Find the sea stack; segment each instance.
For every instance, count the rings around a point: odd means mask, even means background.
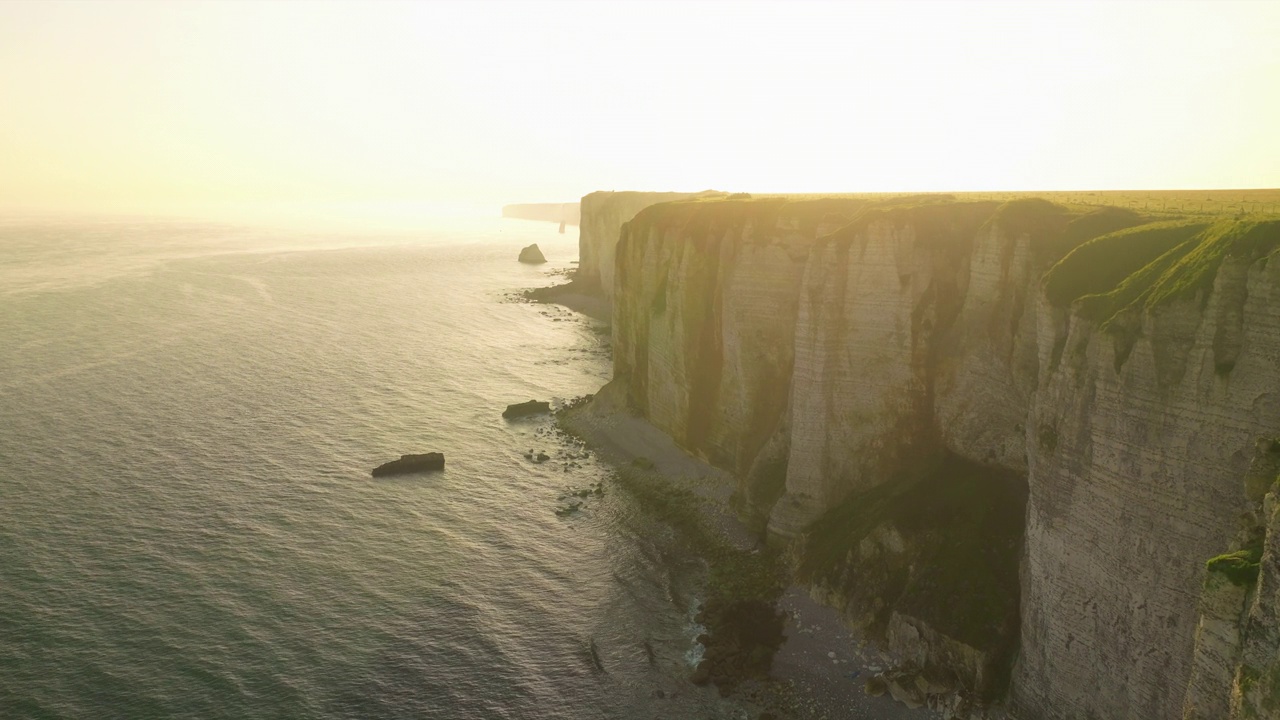
[[[375,477],[444,469],[444,457],[442,453],[433,452],[422,454],[410,454],[402,455],[400,459],[386,463],[375,468],[370,473]]]
[[[522,249],[518,258],[519,262],[529,264],[540,264],[548,262],[536,243]]]

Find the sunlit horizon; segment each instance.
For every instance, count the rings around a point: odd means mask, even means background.
[[[718,190],[764,193],[922,192],[1280,188],[1280,44],[1280,5],[1272,3],[734,3],[542,3],[324,3],[17,3],[0,5],[0,158],[0,214],[124,214],[260,220],[412,223],[430,217],[494,214],[506,202],[568,202],[595,190]]]

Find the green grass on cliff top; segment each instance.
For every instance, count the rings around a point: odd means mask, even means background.
[[[1096,238],[1077,247],[1046,274],[1044,281],[1045,296],[1056,305],[1065,306],[1084,296],[1107,293],[1117,288],[1124,280],[1148,265],[1155,259],[1185,242],[1205,228],[1209,223],[1183,220],[1155,223],[1122,229]]]
[[[1077,314],[1105,325],[1123,311],[1130,309],[1149,310],[1173,301],[1198,298],[1205,303],[1221,263],[1229,257],[1253,262],[1280,249],[1280,218],[1241,218],[1215,221],[1185,220],[1151,224],[1108,234],[1081,245],[1055,265],[1046,275],[1044,285],[1048,299],[1061,307],[1074,303]]]

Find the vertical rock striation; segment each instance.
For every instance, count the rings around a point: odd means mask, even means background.
[[[878,631],[919,663],[946,666],[960,685],[995,696],[1011,672],[1008,702],[1022,718],[1181,717],[1189,679],[1218,677],[1193,654],[1204,558],[1230,542],[1240,508],[1237,480],[1249,463],[1253,438],[1280,430],[1280,221],[1158,222],[1113,208],[1084,213],[1032,199],[1003,204],[916,198],[883,203],[841,198],[803,202],[765,198],[674,202],[647,208],[624,227],[617,250],[614,289],[615,378],[634,407],[688,450],[738,475],[743,516],[799,550],[801,563],[853,620]],[[584,238],[592,202],[584,197]],[[1233,605],[1225,594],[1205,607]],[[986,606],[999,611],[969,623]],[[1256,611],[1273,623],[1270,606]]]
[[[1207,561],[1200,600],[1191,675],[1183,706],[1183,720],[1207,720],[1273,717],[1280,715],[1280,613],[1275,603],[1280,586],[1280,440],[1259,440],[1256,455],[1245,479],[1240,528],[1232,544],[1232,551]]]
[[[615,379],[626,384],[631,401],[657,426],[697,455],[752,480],[746,492],[776,496],[781,473],[778,463],[786,463],[785,427],[791,381],[796,314],[800,283],[813,241],[848,221],[864,203],[856,200],[793,202],[780,200],[698,201],[656,206],[642,212],[624,228],[618,254],[614,315]]]
[[[612,298],[614,283],[615,248],[619,240],[621,228],[641,210],[654,204],[694,197],[694,194],[669,192],[599,191],[584,196],[580,202],[579,264],[577,278],[584,288],[598,290],[607,300]]]
[[[1177,718],[1190,671],[1202,566],[1196,562],[1228,544],[1239,509],[1238,479],[1249,464],[1254,437],[1276,432],[1280,417],[1280,265],[1265,259],[1272,248],[1225,248],[1219,264],[1195,278],[1196,265],[1175,261],[1153,279],[1134,275],[1118,287],[1121,308],[1098,322],[1081,315],[1080,302],[1069,316],[1042,303],[1039,322],[1041,378],[1028,421],[1030,495],[1027,512],[1027,556],[1023,571],[1022,649],[1014,676],[1014,705],[1041,717],[1064,718],[1084,715]],[[1216,241],[1201,234],[1182,244],[1185,261]],[[1142,290],[1127,305],[1126,282]],[[1275,234],[1276,222],[1260,229]]]

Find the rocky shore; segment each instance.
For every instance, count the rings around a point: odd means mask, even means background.
[[[901,660],[879,652],[843,625],[839,612],[812,599],[806,589],[788,582],[759,536],[740,523],[732,511],[734,480],[726,473],[686,454],[666,435],[628,410],[617,387],[607,386],[588,402],[569,403],[555,414],[558,427],[584,442],[617,471],[617,482],[645,508],[686,535],[699,547],[708,563],[708,581],[700,620],[708,630],[699,640],[704,647],[701,661],[690,669],[690,682],[714,687],[718,693],[739,699],[763,717],[815,720],[873,719],[890,720],[943,717],[937,709],[953,701],[913,690],[910,708],[888,691],[890,680],[916,688],[915,677],[901,674]],[[876,696],[867,694],[867,681],[884,674],[886,691]]]
[[[523,297],[530,301],[540,303],[559,304],[593,319],[608,322],[611,318],[611,310],[609,302],[593,292],[582,282],[576,279],[561,284],[524,291]]]

